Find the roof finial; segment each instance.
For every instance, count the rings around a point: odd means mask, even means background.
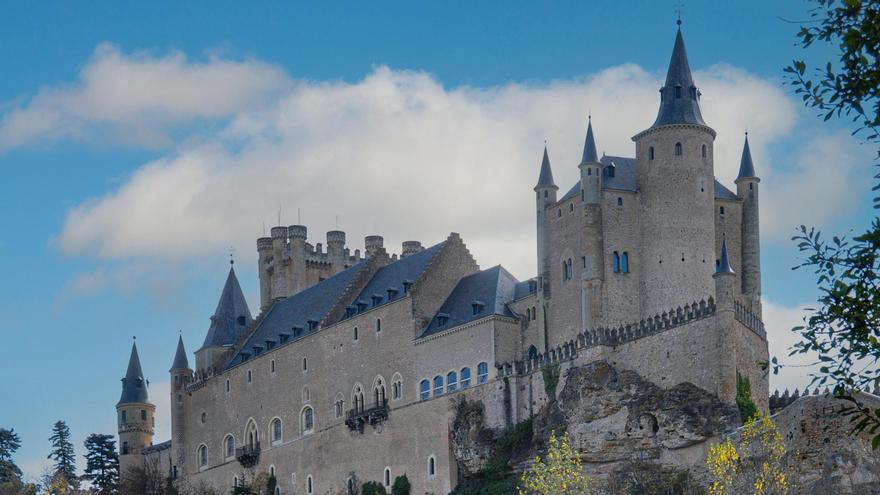
[[[681,15],[682,13],[682,8],[685,6],[681,0],[678,0],[675,5],[676,8],[675,11],[677,15],[677,19],[676,23],[679,28],[679,30],[682,23]]]
[[[132,336],[132,340],[135,341],[136,341],[136,336]]]
[[[229,261],[230,265],[234,265],[234,256],[235,248],[232,246],[230,246],[229,249]]]

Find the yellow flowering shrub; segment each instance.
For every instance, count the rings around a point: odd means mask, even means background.
[[[759,415],[746,422],[737,446],[730,439],[711,447],[706,463],[712,480],[710,487],[710,495],[788,495],[790,488],[785,472],[785,448],[784,439],[768,415]]]
[[[521,487],[518,495],[588,495],[592,493],[590,478],[583,473],[581,461],[577,452],[571,447],[567,433],[558,439],[552,431],[546,459],[537,456],[531,469],[524,472],[521,478]]]

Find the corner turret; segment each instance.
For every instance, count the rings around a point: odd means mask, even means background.
[[[116,406],[119,442],[119,470],[120,476],[125,476],[131,468],[139,465],[142,450],[152,445],[155,425],[155,405],[149,402],[148,391],[148,383],[143,374],[135,341],[133,342],[128,366],[126,374],[122,381],[122,391],[120,399]]]
[[[588,126],[581,163],[579,165],[581,180],[582,200],[588,204],[597,204],[601,203],[602,172],[603,167],[599,160],[590,116],[588,119]]]
[[[759,187],[760,179],[756,174],[748,139],[748,133],[746,133],[738,177],[736,178],[737,196],[742,202],[742,277],[741,284],[745,302],[755,315],[761,316],[761,277],[760,254],[759,209]]]
[[[183,470],[186,463],[185,438],[185,398],[186,386],[193,380],[193,372],[189,366],[187,355],[181,335],[179,338],[174,359],[169,372],[171,376],[171,414],[172,446],[173,450],[171,462],[171,473],[172,479],[176,479]]]
[[[234,267],[230,267],[229,273],[214,314],[210,319],[211,324],[202,347],[196,351],[196,366],[198,371],[210,373],[218,366],[222,365],[226,352],[232,348],[237,340],[241,337],[252,321],[252,317],[235,273]]]

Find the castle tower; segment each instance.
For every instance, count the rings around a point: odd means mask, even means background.
[[[736,364],[737,360],[736,355],[737,347],[734,332],[735,327],[736,275],[730,265],[726,240],[723,240],[718,265],[713,275],[716,297],[715,301],[719,344],[716,358],[717,368],[719,374],[717,395],[724,401],[733,402],[736,396]]]
[[[738,176],[736,180],[737,194],[742,203],[742,291],[746,303],[756,315],[761,316],[761,280],[760,257],[759,208],[759,184],[760,180],[756,175],[748,141],[748,134],[746,133],[743,151]]]
[[[337,230],[328,231],[326,235],[327,241],[327,250],[328,258],[331,263],[331,275],[338,273],[344,269],[345,253],[345,241],[346,237],[345,232]]]
[[[196,351],[196,367],[199,372],[211,374],[215,368],[224,364],[226,355],[232,348],[238,339],[245,331],[252,321],[252,317],[233,268],[231,266],[226,281],[214,314],[210,319],[211,323],[202,347]]]
[[[122,391],[121,396],[116,406],[118,427],[119,445],[119,472],[122,477],[133,467],[140,466],[143,461],[142,454],[143,449],[152,445],[155,423],[155,405],[149,402],[148,393],[148,383],[144,377],[137,350],[136,343],[133,342],[130,358],[126,374],[122,381]]]
[[[639,193],[641,228],[641,249],[639,277],[643,316],[647,317],[690,301],[700,300],[713,293],[712,276],[715,256],[714,231],[714,183],[713,144],[716,133],[702,119],[699,103],[700,96],[691,74],[681,30],[678,29],[665,83],[661,91],[661,101],[657,119],[651,127],[632,138],[636,145],[637,172],[636,180]]]
[[[376,254],[383,249],[384,243],[384,237],[377,235],[369,235],[365,237],[365,256],[370,257]]]
[[[537,268],[539,288],[538,293],[538,319],[539,341],[542,353],[546,351],[547,339],[546,318],[545,314],[547,302],[550,296],[550,262],[547,256],[548,251],[547,246],[548,241],[546,211],[547,206],[556,202],[558,188],[554,182],[551,166],[546,145],[545,146],[538,181],[534,189],[536,196],[537,260]]]
[[[273,271],[271,276],[272,294],[273,299],[286,297],[290,288],[289,284],[290,268],[289,253],[287,244],[288,234],[288,228],[281,226],[271,227],[270,233],[272,240]]]
[[[186,391],[186,387],[192,380],[192,371],[189,366],[186,350],[181,335],[179,339],[174,359],[169,372],[171,376],[171,402],[172,454],[172,478],[176,479],[184,471],[186,462],[185,441],[185,408],[184,395]]]
[[[581,330],[592,329],[602,314],[602,282],[604,278],[604,235],[601,204],[602,198],[602,180],[603,168],[598,156],[591,120],[589,117],[582,160],[579,165],[584,207],[584,214],[582,218],[581,239],[585,257],[582,269],[581,284]]]
[[[286,297],[300,292],[308,287],[307,274],[306,253],[307,227],[303,225],[292,225],[288,227],[289,245],[288,290],[285,294],[279,294],[275,297]],[[343,244],[344,242],[344,233],[343,235]]]
[[[258,263],[258,272],[260,284],[260,306],[261,311],[266,311],[273,301],[273,295],[272,278],[274,271],[273,242],[271,237],[261,237],[257,239]]]

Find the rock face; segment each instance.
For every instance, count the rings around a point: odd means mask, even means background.
[[[664,457],[664,451],[675,450],[700,444],[738,426],[740,422],[738,409],[734,406],[722,403],[717,397],[689,383],[679,384],[669,389],[663,389],[642,378],[635,372],[618,370],[606,362],[598,361],[582,367],[570,369],[556,401],[547,405],[536,420],[536,435],[541,438],[547,438],[551,430],[566,430],[577,448],[581,451],[583,460],[589,463],[660,459]]]

